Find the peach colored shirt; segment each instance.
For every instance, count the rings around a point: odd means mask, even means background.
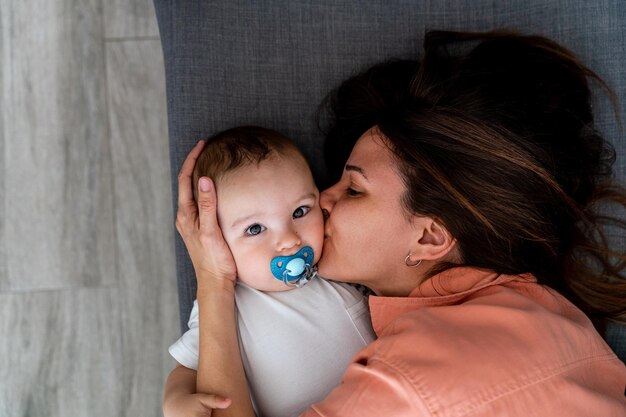
[[[444,272],[424,282],[407,297],[370,297],[371,314],[374,328],[379,338],[357,354],[348,368],[341,384],[327,398],[304,413],[305,417],[381,417],[425,416],[450,417],[475,416],[488,417],[582,416],[626,417],[626,368],[601,338],[585,315],[557,292],[538,284],[532,275],[509,276],[472,268],[459,267]]]

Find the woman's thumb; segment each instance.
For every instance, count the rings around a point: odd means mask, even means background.
[[[198,182],[198,208],[199,212],[200,228],[213,228],[217,220],[216,213],[216,207],[217,205],[215,188],[211,179],[207,177],[201,177]]]
[[[201,177],[199,180],[199,191],[204,193],[205,192],[210,192],[212,187],[212,181],[207,177]]]

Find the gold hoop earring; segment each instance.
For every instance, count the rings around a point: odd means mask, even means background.
[[[410,258],[411,254],[410,252],[409,255],[406,256],[405,261],[405,265],[410,268],[415,268],[421,264],[422,260],[420,259],[417,263],[413,264],[409,264],[408,262]]]

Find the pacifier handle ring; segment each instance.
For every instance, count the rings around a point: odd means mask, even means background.
[[[305,279],[305,283],[309,281],[309,276],[311,272],[311,267],[309,264],[305,263],[304,268],[305,266],[305,271],[301,274],[299,278],[294,280],[288,280],[287,278],[288,274],[288,270],[283,271],[283,278],[282,280],[284,284],[291,287],[295,287],[300,288],[298,284],[301,280]]]
[[[310,278],[311,266],[310,268],[309,264],[305,264],[305,271],[302,275],[297,281],[294,285],[298,288],[301,288],[309,282]]]

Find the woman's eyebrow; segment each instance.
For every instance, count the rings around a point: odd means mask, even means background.
[[[359,166],[351,165],[347,164],[344,169],[346,170],[344,171],[351,171],[359,173],[367,180],[369,181],[367,176],[362,168],[358,167]]]

